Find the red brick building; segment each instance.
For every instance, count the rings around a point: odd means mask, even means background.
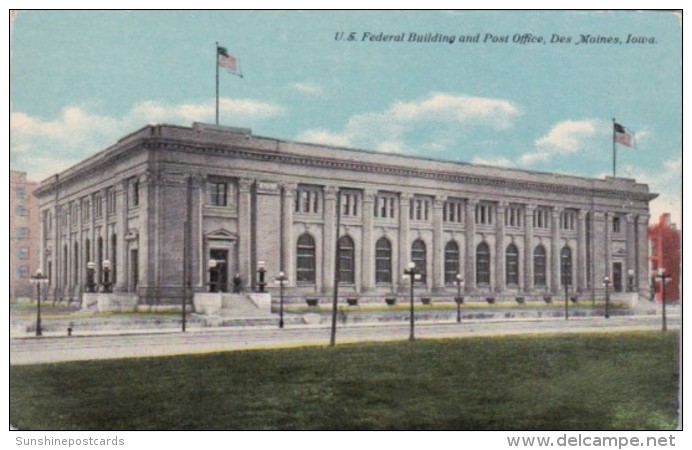
[[[680,298],[681,244],[681,231],[677,229],[675,224],[671,223],[670,214],[664,213],[659,218],[658,223],[649,227],[648,231],[648,235],[651,246],[650,256],[651,262],[651,281],[654,297],[656,301],[660,302],[662,298],[661,279],[655,277],[659,268],[663,268],[672,276],[666,284],[666,302],[678,302]]]
[[[16,301],[21,298],[28,298],[33,296],[34,290],[29,277],[34,274],[39,267],[39,216],[37,199],[32,194],[38,183],[27,181],[25,172],[10,171],[10,270],[10,301]]]

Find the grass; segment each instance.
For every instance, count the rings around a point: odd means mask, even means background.
[[[349,345],[152,358],[82,362],[10,367],[10,422],[19,429],[91,430],[330,429],[444,429],[463,430],[673,429],[677,427],[678,389],[678,337],[677,333],[641,332],[565,335],[475,338]]]

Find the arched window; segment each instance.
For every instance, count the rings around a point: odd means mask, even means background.
[[[519,251],[517,247],[514,243],[510,243],[506,249],[506,284],[515,286],[519,284]]]
[[[355,279],[354,275],[355,271],[355,260],[354,241],[348,236],[343,236],[338,240],[339,250],[339,282],[347,284],[355,284]]]
[[[387,238],[383,237],[376,242],[376,283],[391,283],[392,250],[390,241]]]
[[[534,286],[539,287],[545,287],[547,283],[546,280],[546,251],[544,246],[539,244],[539,245],[535,247],[533,254],[534,276]]]
[[[314,284],[316,279],[315,275],[316,271],[315,250],[315,242],[313,237],[307,233],[303,233],[298,239],[297,244],[297,262],[296,277],[297,283],[308,284]]]
[[[426,245],[421,239],[417,239],[417,240],[413,242],[411,250],[411,261],[415,263],[416,270],[420,273],[420,282],[425,284],[426,280]]]
[[[452,284],[456,282],[456,275],[460,273],[459,256],[459,249],[458,244],[454,241],[449,241],[445,247],[445,284]]]
[[[477,246],[476,253],[476,280],[477,284],[490,284],[490,252],[488,244],[486,242],[482,242]]]
[[[561,251],[560,255],[561,271],[561,282],[562,286],[566,285],[571,286],[572,284],[572,253],[571,249],[566,245]]]

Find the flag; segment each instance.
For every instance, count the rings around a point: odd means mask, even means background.
[[[619,143],[628,147],[632,147],[632,134],[626,130],[623,126],[615,122],[614,123],[614,142]]]
[[[217,62],[219,67],[223,67],[227,69],[229,73],[237,75],[242,78],[242,74],[239,70],[237,60],[234,56],[229,54],[226,48],[222,47],[217,47]]]

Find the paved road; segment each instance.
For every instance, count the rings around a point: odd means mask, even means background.
[[[47,363],[80,360],[143,357],[250,349],[305,346],[310,345],[329,345],[330,327],[297,326],[281,329],[271,327],[203,329],[185,332],[142,332],[112,335],[102,335],[29,337],[10,339],[10,362],[13,365]],[[603,318],[539,319],[491,320],[468,320],[460,325],[455,322],[431,323],[416,323],[415,334],[417,339],[539,333],[645,330],[661,330],[661,317],[649,315]],[[369,341],[407,340],[409,334],[409,324],[397,323],[341,327],[337,331],[337,343]],[[680,315],[673,315],[668,318],[668,330],[677,330],[680,326]]]

